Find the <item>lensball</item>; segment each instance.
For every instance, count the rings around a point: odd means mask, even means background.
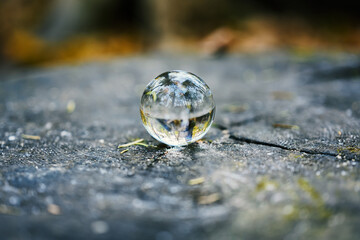
[[[211,90],[203,80],[194,74],[186,71],[175,70],[162,73],[150,82],[145,89],[141,98],[140,114],[144,126],[151,136],[161,142],[171,146],[182,146],[187,145],[202,138],[209,130],[215,115],[215,104]]]

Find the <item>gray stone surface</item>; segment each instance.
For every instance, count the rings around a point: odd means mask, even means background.
[[[360,57],[349,54],[317,54],[306,58],[283,53],[274,54],[231,56],[221,59],[204,59],[192,57],[173,57],[151,56],[126,58],[104,63],[94,63],[76,66],[25,70],[2,74],[0,84],[0,236],[10,239],[195,239],[360,239],[360,181],[359,176],[360,140]],[[147,83],[158,74],[171,69],[181,69],[193,72],[203,78],[213,91],[217,106],[215,124],[204,139],[187,147],[174,149],[158,143],[148,135],[141,123],[138,107],[140,96]],[[135,145],[120,150],[117,146],[138,138],[144,138],[149,147]]]

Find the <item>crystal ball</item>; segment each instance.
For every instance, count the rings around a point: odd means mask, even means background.
[[[140,114],[144,126],[151,136],[161,142],[171,146],[184,146],[202,138],[210,128],[215,115],[215,103],[210,89],[206,83],[200,78],[194,74],[186,71],[175,70],[162,73],[150,82],[145,89],[141,98]]]

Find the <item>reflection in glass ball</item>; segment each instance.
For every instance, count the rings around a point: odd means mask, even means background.
[[[203,137],[210,128],[214,118],[215,112],[215,104],[212,93],[206,83],[194,74],[188,72],[176,70],[163,73],[150,82],[147,86],[142,96],[140,110],[142,121],[149,134],[159,141],[171,146],[181,146],[189,144]]]

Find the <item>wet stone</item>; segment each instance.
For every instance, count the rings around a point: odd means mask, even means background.
[[[140,57],[114,60],[110,62],[2,73],[0,83],[0,235],[10,239],[116,239],[120,236],[125,239],[355,239],[360,238],[360,183],[359,179],[360,141],[360,78],[355,69],[360,65],[360,58],[350,54],[325,55],[317,54],[304,59],[288,54],[273,53],[264,55],[230,56],[221,59]],[[158,74],[173,69],[183,69],[201,76],[211,89],[217,105],[214,123],[205,137],[187,146],[172,148],[153,139],[143,127],[139,112],[140,98],[149,80]]]

